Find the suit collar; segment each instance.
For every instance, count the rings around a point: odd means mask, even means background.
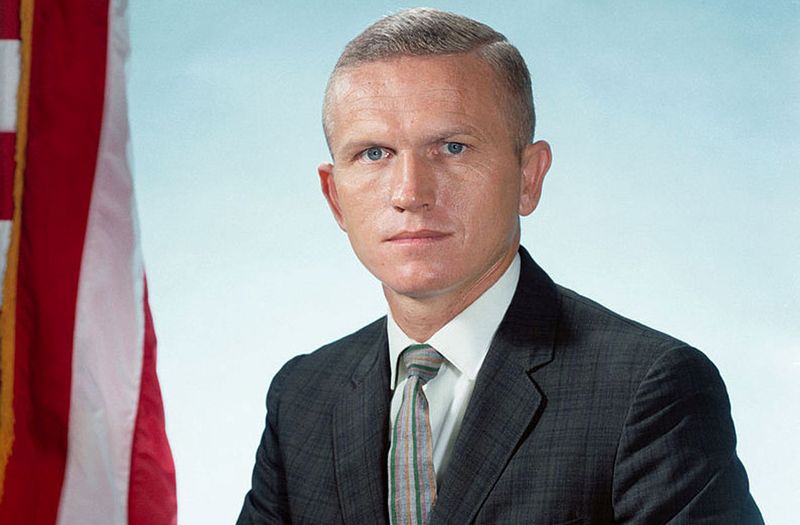
[[[519,283],[509,308],[498,330],[493,346],[497,346],[502,351],[509,352],[527,372],[550,362],[553,356],[556,328],[560,306],[560,296],[555,284],[550,278],[534,261],[524,247],[520,246],[520,253],[522,265]]]
[[[520,247],[522,262],[520,281],[510,306],[498,330],[479,375],[447,468],[443,474],[438,499],[431,518],[431,524],[448,522],[467,523],[472,521],[507,464],[520,441],[530,431],[543,407],[542,394],[529,376],[530,372],[552,361],[559,304],[558,292],[553,282],[533,261],[525,249]]]

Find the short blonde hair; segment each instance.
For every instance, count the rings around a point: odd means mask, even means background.
[[[505,88],[507,109],[510,125],[515,128],[516,144],[518,151],[533,140],[535,125],[535,112],[529,71],[520,53],[504,36],[487,25],[457,14],[429,8],[412,8],[384,17],[371,25],[346,45],[329,78],[323,104],[323,128],[329,148],[332,125],[330,111],[332,100],[333,85],[339,73],[364,64],[406,56],[429,56],[474,53],[492,68],[501,86]]]

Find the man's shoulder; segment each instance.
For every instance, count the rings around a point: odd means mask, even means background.
[[[356,331],[337,340],[324,345],[309,353],[298,355],[285,364],[278,375],[284,377],[287,383],[302,383],[308,385],[315,385],[319,388],[334,387],[349,381],[358,366],[372,366],[379,355],[378,350],[385,346],[386,334],[386,316],[378,319]]]
[[[561,285],[555,285],[560,296],[562,323],[575,330],[579,330],[583,333],[597,337],[623,338],[627,340],[639,340],[645,343],[670,346],[687,346],[684,342],[670,335],[620,314],[598,302]]]
[[[328,365],[331,361],[342,362],[358,361],[363,358],[367,352],[374,349],[377,344],[386,339],[386,315],[361,328],[332,342],[326,344],[304,356],[310,363]]]
[[[560,300],[560,315],[558,333],[559,348],[568,355],[561,356],[569,360],[590,361],[607,372],[611,377],[621,373],[630,379],[640,378],[653,368],[670,367],[682,370],[695,370],[703,374],[718,374],[717,370],[705,354],[682,340],[624,316],[595,301],[557,284]]]
[[[551,280],[544,270],[536,264],[524,248],[519,248],[522,259],[522,270],[516,296],[509,309],[511,324],[519,329],[525,329],[524,325],[533,321],[538,328],[547,330],[556,329],[559,343],[575,346],[583,352],[591,350],[621,354],[630,353],[658,353],[661,348],[689,347],[686,343],[665,333],[633,320],[593,300]]]

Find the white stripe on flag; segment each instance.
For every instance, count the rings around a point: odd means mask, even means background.
[[[3,300],[3,292],[4,286],[3,286],[7,257],[7,253],[9,246],[12,222],[10,221],[0,221],[0,307],[2,306]]]
[[[20,40],[14,40],[0,39],[0,132],[11,132],[16,131],[17,109],[17,95],[20,76]]]
[[[67,464],[58,517],[58,524],[113,525],[127,523],[131,451],[141,380],[144,328],[143,297],[143,270],[128,154],[129,136],[125,87],[125,64],[129,49],[125,0],[112,0],[110,4],[107,71],[104,111],[97,165],[83,254],[76,310]]]

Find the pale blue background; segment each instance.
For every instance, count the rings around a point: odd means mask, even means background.
[[[555,157],[539,210],[523,222],[523,242],[554,279],[626,315],[697,345],[715,361],[727,383],[739,436],[739,452],[750,474],[752,490],[769,524],[796,524],[800,487],[800,409],[800,186],[800,4],[796,2],[519,2],[501,4],[436,2],[434,6],[458,11],[495,26],[517,45],[532,69],[539,124],[536,135],[551,142]],[[159,370],[178,478],[180,523],[187,524],[233,523],[247,487],[264,416],[264,396],[273,373],[293,354],[309,351],[379,316],[386,310],[377,283],[360,266],[331,218],[318,188],[316,165],[328,158],[320,126],[319,108],[326,78],[344,44],[371,21],[403,5],[381,2],[165,2],[131,1],[130,105],[136,182],[152,304],[160,342]]]

